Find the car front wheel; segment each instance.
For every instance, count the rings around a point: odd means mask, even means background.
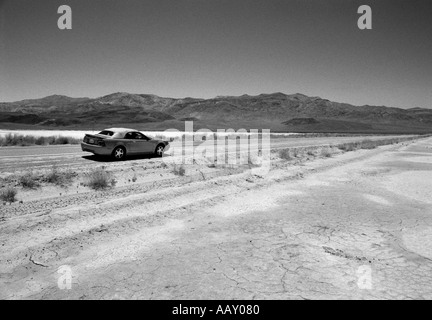
[[[124,147],[116,147],[113,151],[112,155],[115,160],[121,160],[125,158],[126,154],[126,149],[125,151]]]
[[[158,157],[162,157],[163,155],[165,146],[161,144],[157,146],[155,151],[155,155]]]

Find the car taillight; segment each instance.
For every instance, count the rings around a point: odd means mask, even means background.
[[[104,147],[105,147],[105,142],[102,140],[98,140],[97,143],[97,145]]]

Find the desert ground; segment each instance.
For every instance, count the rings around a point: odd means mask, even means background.
[[[135,158],[120,162],[106,161],[81,152],[79,146],[2,147],[0,157],[0,189],[12,186],[18,190],[15,203],[0,202],[0,299],[432,299],[432,137],[405,140],[403,136],[395,143],[366,149],[346,150],[337,145],[366,139],[361,137],[274,139],[271,145],[271,171],[264,175],[252,174],[251,166],[185,165],[182,173],[159,158]],[[85,182],[86,175],[95,170],[104,170],[114,182],[104,189],[92,190]],[[58,284],[65,265],[72,273],[72,283],[67,289]],[[46,182],[43,177],[53,171],[68,178],[56,184]],[[25,188],[20,185],[20,177],[30,172],[36,184]],[[366,137],[370,141],[380,141],[384,137]]]

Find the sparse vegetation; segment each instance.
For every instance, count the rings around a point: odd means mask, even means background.
[[[115,187],[116,183],[117,185],[117,180],[113,178],[112,178],[110,182],[111,186],[111,187]]]
[[[315,150],[308,150],[307,153],[307,155],[311,156],[315,156],[316,155],[314,151]]]
[[[288,160],[292,160],[291,153],[290,155],[290,150],[288,149],[281,149],[279,152],[279,156],[281,159]]]
[[[84,185],[91,188],[91,189],[98,190],[102,190],[108,188],[110,185],[113,186],[113,182],[116,179],[113,179],[110,173],[106,171],[102,168],[98,168],[94,170],[87,173],[84,180]],[[115,185],[116,182],[114,184]]]
[[[162,162],[160,166],[160,167],[164,169],[168,168],[168,165],[164,162]]]
[[[356,142],[352,142],[350,143],[345,143],[338,146],[339,149],[347,152],[357,150],[359,148],[359,144]]]
[[[337,146],[340,150],[342,150],[346,152],[353,151],[360,149],[374,149],[378,147],[379,146],[387,145],[404,142],[405,141],[410,141],[418,138],[418,136],[412,136],[414,137],[396,138],[391,138],[379,140],[370,140],[370,139],[354,142],[344,143]],[[425,137],[427,136],[429,135],[425,135]]]
[[[17,190],[15,188],[11,187],[6,187],[0,191],[0,198],[2,201],[11,203],[16,201]]]
[[[371,140],[365,140],[361,142],[360,147],[362,149],[375,149],[378,145],[377,143]]]
[[[0,138],[0,146],[20,146],[43,145],[53,145],[74,144],[78,144],[81,140],[76,138],[70,137],[59,136],[37,137],[29,135],[25,135],[8,133],[4,136]]]
[[[293,151],[292,154],[294,158],[296,158],[300,156],[301,154],[299,149],[297,148],[295,148],[291,151]]]
[[[301,159],[306,158],[309,160],[310,158],[321,157],[328,158],[332,156],[337,153],[337,149],[339,149],[346,152],[361,149],[374,149],[378,147],[378,146],[387,145],[404,142],[415,140],[421,137],[427,137],[431,135],[414,136],[390,138],[383,138],[375,140],[370,139],[360,140],[361,141],[348,142],[335,145],[324,145],[320,147],[316,146],[304,147],[296,147],[286,148],[278,150],[272,150],[273,153],[277,153],[280,159],[288,160],[293,160],[296,158]]]
[[[69,170],[64,171],[60,172],[56,166],[53,166],[50,172],[45,176],[43,180],[46,182],[61,186],[66,186],[71,184],[73,179],[76,175],[75,173]]]
[[[327,147],[328,148],[322,148],[321,151],[321,155],[322,157],[326,157],[328,158],[332,156],[332,154],[331,149]]]
[[[19,183],[23,188],[30,189],[35,189],[40,186],[38,177],[31,171],[28,172],[22,175],[18,178]]]
[[[181,165],[177,165],[175,163],[172,171],[175,175],[182,176],[184,176],[186,172],[186,170],[183,164]]]

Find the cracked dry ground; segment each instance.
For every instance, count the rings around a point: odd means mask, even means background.
[[[432,138],[407,143],[345,153],[332,158],[318,159],[300,164],[278,163],[266,177],[252,177],[246,173],[197,182],[113,200],[99,198],[97,203],[57,209],[48,215],[13,217],[0,225],[2,249],[0,298],[59,299],[394,299],[432,299]],[[56,270],[62,265],[71,266],[73,281],[71,290],[60,290],[57,285],[59,275]],[[359,271],[370,267],[371,287],[359,288]],[[100,227],[93,227],[96,220]]]

